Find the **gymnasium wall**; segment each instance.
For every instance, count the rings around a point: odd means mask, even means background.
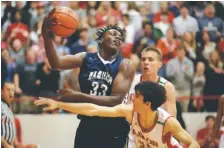
[[[77,115],[67,114],[44,114],[40,115],[17,115],[17,116],[20,120],[22,127],[22,137],[23,143],[28,144],[37,144],[42,148],[73,148],[74,140],[76,129],[79,123],[79,121],[76,116]],[[197,130],[205,126],[205,122],[204,120],[207,115],[216,115],[213,113],[184,113],[183,116],[187,129],[191,134],[191,135],[195,137],[196,135]]]

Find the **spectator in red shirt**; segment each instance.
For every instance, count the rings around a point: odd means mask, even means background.
[[[163,64],[166,64],[170,59],[175,57],[176,55],[176,49],[178,45],[178,41],[176,40],[174,36],[175,36],[175,33],[173,28],[171,26],[167,31],[166,35],[165,37],[160,39],[157,44],[157,48],[160,49],[163,55],[163,60],[162,58]]]
[[[15,18],[15,22],[10,25],[9,25],[3,38],[4,41],[10,42],[13,38],[17,38],[21,40],[23,43],[27,43],[26,42],[29,36],[29,30],[27,25],[21,22],[21,12],[19,9],[17,12],[16,10]]]
[[[212,139],[212,129],[215,121],[215,117],[213,116],[207,116],[205,120],[206,122],[206,127],[201,129],[197,132],[197,134],[196,138],[201,147],[202,148],[208,148],[207,146],[209,145]],[[219,142],[218,138],[219,139],[222,133],[220,130],[218,136],[216,140],[216,141],[217,146]]]
[[[101,27],[105,25],[107,21],[109,16],[111,16],[115,17],[116,22],[118,21],[120,17],[120,13],[112,8],[111,6],[111,2],[107,1],[103,1],[97,11],[96,15],[96,19],[98,23],[97,26],[100,27]]]
[[[168,9],[168,3],[166,2],[161,2],[160,5],[160,10],[156,13],[154,17],[153,22],[156,23],[162,21],[160,20],[161,18],[161,13],[165,12],[168,13],[168,21],[171,25],[173,23],[173,19],[175,18],[174,14],[170,11]]]

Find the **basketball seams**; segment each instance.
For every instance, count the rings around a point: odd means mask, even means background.
[[[75,20],[77,26],[78,24],[78,23],[77,19],[76,19],[70,15],[66,14],[68,13],[58,12],[53,12],[55,13],[51,15],[53,15],[56,13],[60,13],[65,15],[68,16],[74,20]],[[53,16],[51,16],[51,17],[52,17]]]
[[[56,35],[64,37],[67,37],[71,35],[75,32],[77,28],[79,23],[77,15],[75,14],[73,10],[66,7],[59,7],[55,9],[54,9],[51,11],[50,11],[48,19],[50,19],[55,22],[51,27],[51,29]]]

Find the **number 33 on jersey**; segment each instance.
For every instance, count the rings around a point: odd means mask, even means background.
[[[81,92],[83,92],[91,95],[100,96],[107,96],[111,95],[113,82],[118,72],[119,66],[122,60],[123,59],[119,56],[115,57],[117,58],[110,62],[103,60],[98,53],[87,53],[80,70],[79,79]]]

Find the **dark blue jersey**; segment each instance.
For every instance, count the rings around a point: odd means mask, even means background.
[[[122,59],[122,57],[118,56],[117,57],[114,61],[110,62],[104,60],[100,57],[99,53],[87,53],[84,60],[80,70],[79,79],[80,86],[81,92],[92,95],[99,96],[107,96],[111,95],[113,82],[118,72],[120,63],[121,63]]]
[[[100,96],[110,96],[112,92],[113,83],[118,72],[120,64],[123,58],[121,56],[117,56],[113,61],[109,62],[104,60],[100,57],[99,53],[87,53],[84,60],[80,70],[79,79],[80,86],[81,92],[91,95]],[[90,139],[81,144],[89,143],[88,142],[91,138],[94,142],[94,146],[101,148],[98,144],[102,144],[102,141],[104,141],[109,144],[111,142],[106,142],[108,139],[112,139],[118,137],[122,138],[125,144],[126,137],[129,131],[129,125],[125,118],[121,118],[99,117],[94,117],[80,116],[79,114],[78,118],[82,120],[81,121],[76,135],[77,139]],[[101,146],[104,147],[106,146]]]

